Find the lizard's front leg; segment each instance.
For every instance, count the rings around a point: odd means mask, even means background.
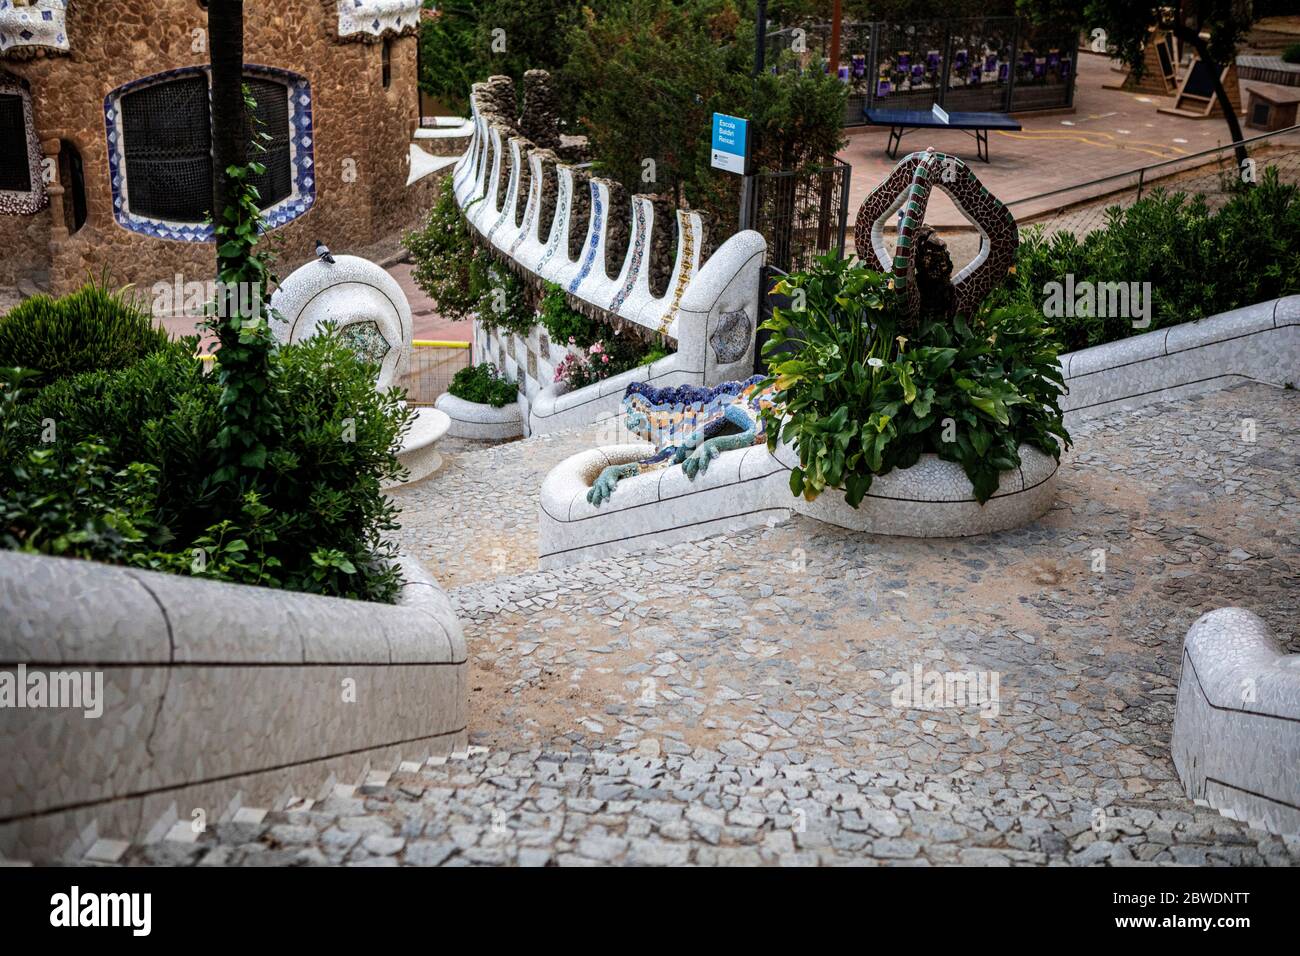
[[[702,442],[682,463],[683,469],[689,479],[694,480],[695,476],[706,471],[710,462],[724,451],[747,447],[753,444],[757,433],[757,422],[745,406],[737,404],[728,407],[725,413],[726,420],[742,430],[738,433],[710,438]]]
[[[641,470],[641,464],[636,462],[626,464],[609,466],[603,470],[587,493],[587,500],[592,504],[598,506],[605,500],[609,500],[618,481],[624,478],[639,474]]]

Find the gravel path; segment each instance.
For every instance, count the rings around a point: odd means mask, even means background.
[[[319,805],[249,824],[224,824],[189,847],[166,844],[132,850],[129,859],[241,863],[964,863],[1300,863],[1300,841],[1274,838],[1190,803],[1168,759],[1181,645],[1187,627],[1205,610],[1232,604],[1249,606],[1285,636],[1300,631],[1300,445],[1300,395],[1247,385],[1079,425],[1054,510],[1029,528],[976,538],[928,541],[856,535],[803,518],[640,555],[539,573],[535,568],[537,487],[552,464],[592,443],[590,434],[553,435],[455,455],[443,473],[398,495],[405,508],[402,541],[447,585],[459,606],[471,653],[470,755],[375,778],[359,792],[343,786]],[[1242,439],[1245,419],[1254,422],[1254,442]]]

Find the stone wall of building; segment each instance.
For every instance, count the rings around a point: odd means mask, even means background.
[[[210,276],[216,264],[213,244],[152,238],[123,228],[114,220],[104,110],[105,96],[127,82],[169,70],[209,64],[205,10],[194,0],[116,0],[112,3],[77,3],[69,12],[70,53],[2,64],[30,85],[38,134],[43,143],[72,142],[82,155],[86,181],[87,221],[78,232],[49,247],[51,209],[18,222],[0,216],[0,241],[6,251],[0,281],[13,281],[17,273],[49,270],[53,291],[63,293],[106,269],[115,284],[133,283],[144,289],[179,272],[198,280]],[[312,97],[316,203],[305,214],[273,232],[281,244],[277,269],[284,274],[311,256],[316,237],[340,252],[363,249],[392,232],[414,225],[433,200],[436,175],[407,188],[411,135],[419,122],[415,36],[390,36],[391,82],[386,90],[382,82],[382,40],[376,36],[342,42],[337,35],[337,6],[318,0],[279,0],[275,3],[245,5],[245,62],[292,71],[309,79]]]

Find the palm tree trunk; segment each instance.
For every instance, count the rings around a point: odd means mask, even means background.
[[[212,78],[212,112],[214,174],[213,183],[213,214],[215,222],[225,215],[225,211],[234,201],[232,183],[225,171],[230,167],[246,165],[247,160],[247,142],[245,108],[243,93],[243,0],[210,0],[208,14],[209,47],[211,52]]]

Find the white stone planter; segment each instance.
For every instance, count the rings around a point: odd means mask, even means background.
[[[1219,810],[1222,814],[1275,833],[1300,834],[1300,655],[1284,654],[1276,638],[1255,614],[1239,608],[1225,608],[1202,615],[1185,638],[1171,747],[1174,764],[1189,796]]]
[[[445,392],[435,402],[436,409],[449,419],[448,433],[451,437],[480,440],[505,441],[521,437],[524,432],[519,402],[511,403],[498,408],[488,404],[470,402]]]
[[[774,455],[761,445],[722,453],[692,482],[678,465],[621,480],[611,499],[596,507],[585,500],[591,484],[604,467],[646,458],[653,446],[637,443],[594,449],[568,458],[549,473],[541,489],[539,511],[539,565],[546,569],[619,552],[633,552],[781,519],[793,511],[854,531],[916,537],[958,537],[1007,529],[1034,521],[1049,509],[1054,499],[1057,461],[1022,444],[1022,467],[1005,474],[996,496],[980,506],[961,467],[926,454],[914,467],[876,478],[867,497],[855,511],[844,502],[843,493],[829,490],[812,503],[789,493],[789,471],[799,461],[792,449],[780,445]]]
[[[93,719],[72,708],[0,708],[0,854],[19,859],[77,859],[98,839],[161,839],[179,820],[183,834],[199,810],[208,825],[231,819],[240,807],[282,808],[290,796],[316,798],[336,781],[358,782],[370,768],[393,770],[401,760],[417,760],[465,747],[468,667],[462,630],[446,594],[417,564],[402,562],[407,584],[393,606],[215,582],[68,559],[0,552],[0,671],[51,674],[85,673],[102,684],[102,715]]]
[[[843,491],[827,490],[811,502],[793,497],[792,510],[853,531],[909,537],[961,537],[1015,528],[1037,519],[1050,509],[1055,496],[1058,462],[1052,457],[1022,443],[1018,450],[1022,463],[1018,469],[1002,473],[997,492],[982,505],[975,498],[971,484],[960,465],[925,453],[912,468],[898,469],[874,478],[870,489],[856,510],[845,503]],[[778,445],[774,455],[788,471],[798,464],[798,454],[788,445]]]

